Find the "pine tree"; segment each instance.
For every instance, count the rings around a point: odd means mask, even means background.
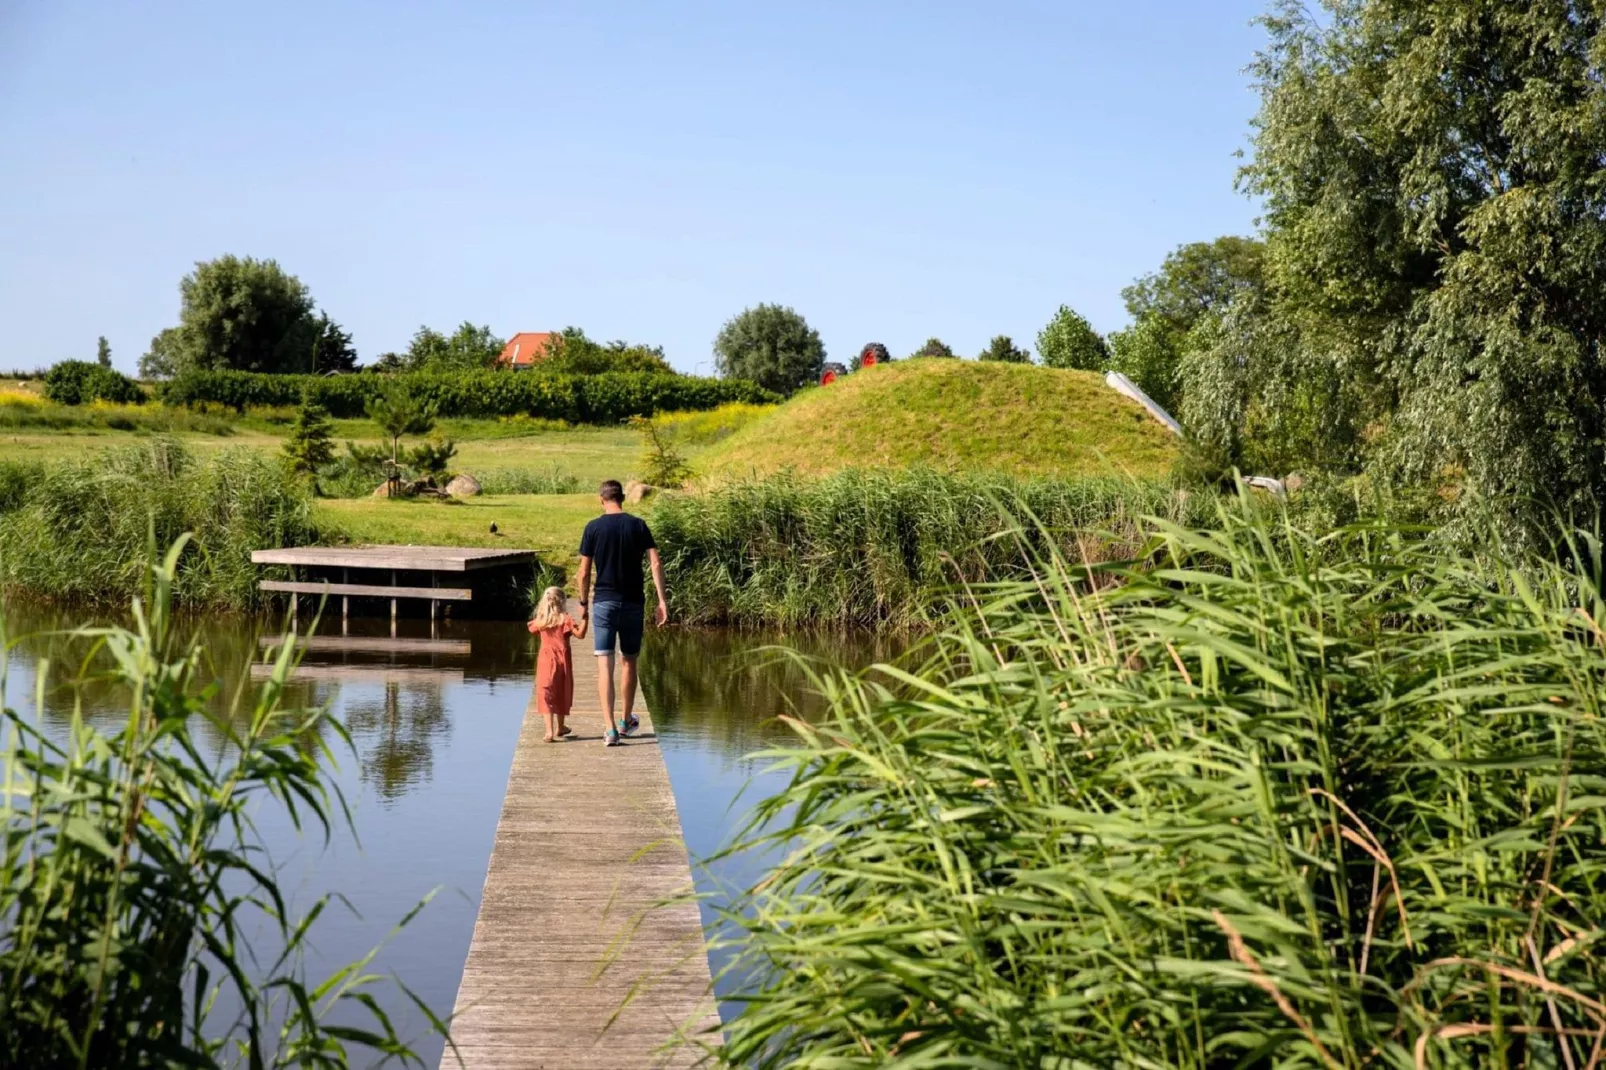
[[[102,367],[109,368],[112,366],[111,357],[111,350],[108,341],[105,336],[99,336],[97,346],[97,358],[98,364]]]
[[[333,426],[328,410],[305,395],[298,410],[292,432],[283,449],[293,471],[314,477],[314,490],[316,490],[316,473],[334,459]]]

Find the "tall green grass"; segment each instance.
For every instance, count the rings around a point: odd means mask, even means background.
[[[366,957],[322,979],[309,978],[304,967],[327,897],[300,916],[291,913],[252,823],[264,806],[284,809],[296,825],[324,835],[350,817],[331,775],[328,739],[345,740],[344,728],[318,710],[293,709],[280,702],[296,656],[286,642],[264,687],[236,680],[235,711],[214,714],[206,699],[215,686],[197,644],[177,641],[171,611],[182,541],[154,569],[141,557],[151,579],[146,596],[134,602],[132,627],[81,629],[75,635],[85,666],[109,661],[108,683],[127,700],[127,719],[120,727],[96,728],[75,713],[64,735],[6,704],[4,656],[0,656],[0,810],[5,830],[0,857],[0,1066],[37,1068],[168,1067],[340,1068],[389,1062],[421,1065],[392,1027]],[[0,651],[12,646],[0,617]]]
[[[1019,541],[996,536],[1032,515],[1024,549],[1034,552],[1058,551],[1072,557],[1124,556],[1148,513],[1184,519],[1201,515],[1209,499],[1177,492],[1159,484],[1108,478],[1024,481],[994,474],[946,474],[917,469],[890,472],[851,470],[816,480],[779,476],[752,482],[725,485],[697,495],[658,498],[650,521],[663,556],[676,618],[691,623],[918,626],[928,618],[932,594],[961,580],[973,581],[1019,574],[1026,561]]]
[[[147,443],[94,453],[88,459],[37,467],[19,492],[8,475],[10,509],[0,512],[0,586],[30,596],[104,605],[122,604],[142,589],[149,542],[167,546],[189,531],[194,538],[179,563],[174,596],[188,605],[243,608],[257,604],[256,571],[249,558],[252,550],[315,542],[324,534],[314,522],[309,491],[275,459],[244,448],[219,451],[201,462],[174,439],[156,438]]]
[[[743,954],[732,976],[767,978],[747,991],[717,1061],[739,1067],[1599,1067],[1606,1035],[1606,569],[1599,538],[1579,535],[1551,564],[1512,564],[1486,545],[1475,556],[1382,524],[1314,534],[1247,505],[1225,511],[1210,531],[1156,523],[1141,567],[1093,568],[1045,552],[1032,576],[973,588],[974,603],[930,638],[918,668],[821,679],[834,713],[772,757],[794,771],[790,788],[761,804],[739,850],[775,850],[785,859],[731,910]]]

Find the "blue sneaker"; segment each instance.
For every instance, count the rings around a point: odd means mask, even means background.
[[[625,717],[622,723],[622,734],[627,736],[638,730],[640,726],[640,722],[638,718],[632,714]]]
[[[605,734],[605,746],[612,747],[622,745],[618,731],[614,728],[610,727]]]

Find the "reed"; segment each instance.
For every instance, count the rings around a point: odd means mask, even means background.
[[[315,524],[308,489],[274,459],[245,448],[222,450],[199,462],[176,440],[159,436],[146,443],[96,453],[87,459],[34,468],[19,496],[12,490],[13,507],[0,512],[0,587],[30,596],[97,605],[123,604],[143,588],[148,544],[168,545],[188,531],[194,537],[178,565],[174,597],[191,606],[245,608],[257,604],[256,573],[249,556],[253,550],[314,542],[323,534]]]
[[[304,916],[291,913],[252,824],[264,807],[283,807],[297,826],[324,835],[350,817],[332,777],[330,741],[347,741],[342,726],[321,712],[280,704],[296,655],[286,641],[264,687],[237,680],[235,711],[215,712],[207,699],[215,687],[198,644],[177,641],[171,611],[184,544],[181,539],[154,568],[143,555],[149,585],[134,605],[131,628],[82,628],[74,634],[84,665],[110,664],[103,680],[129,704],[122,726],[94,727],[75,712],[63,733],[7,706],[0,657],[0,721],[4,747],[0,799],[6,833],[0,853],[0,1065],[12,1067],[342,1067],[390,1062],[421,1065],[392,1027],[367,957],[318,980],[304,970],[328,897],[316,901]],[[0,616],[0,647],[11,647]]]
[[[917,469],[900,471],[851,470],[813,481],[784,475],[753,482],[724,485],[693,496],[665,496],[656,500],[651,522],[665,562],[676,618],[685,622],[781,625],[876,625],[899,629],[921,628],[933,614],[932,598],[961,580],[975,581],[1018,574],[1026,563],[1020,542],[997,536],[1032,515],[1036,521],[1023,529],[1026,549],[1125,556],[1140,530],[1142,518],[1152,513],[1185,520],[1208,508],[1208,497],[1175,492],[1161,484],[1111,478],[1019,480],[996,474],[947,474]],[[935,615],[946,612],[949,602],[939,601]]]
[[[1345,1067],[1599,1067],[1606,1035],[1606,632],[1606,562],[1597,536],[1577,535],[1550,562],[1513,564],[1488,543],[1472,555],[1412,531],[1375,523],[1318,534],[1248,504],[1226,508],[1210,531],[1156,522],[1139,566],[1088,566],[1046,548],[1030,576],[972,587],[973,605],[928,639],[916,669],[885,667],[864,677],[817,675],[832,714],[768,757],[793,772],[789,789],[760,804],[736,851],[773,851],[784,860],[729,911],[739,955],[730,976],[751,979],[716,1061],[738,1067]],[[1031,544],[1027,521],[1009,536]]]

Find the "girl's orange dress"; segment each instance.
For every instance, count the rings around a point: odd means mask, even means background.
[[[573,694],[573,671],[570,638],[576,628],[573,621],[566,616],[558,626],[541,630],[535,685],[538,713],[567,716],[571,709]]]

